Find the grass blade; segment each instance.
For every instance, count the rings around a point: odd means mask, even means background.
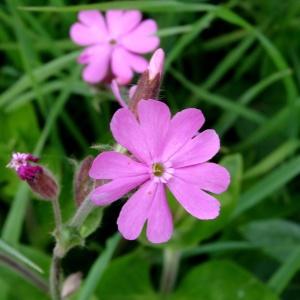
[[[118,233],[111,238],[107,241],[107,244],[105,249],[103,252],[95,262],[92,267],[82,287],[78,300],[89,300],[92,296],[94,292],[97,285],[101,279],[101,278],[111,259],[121,237]]]
[[[210,93],[204,89],[194,84],[188,80],[181,74],[172,68],[172,75],[186,88],[196,95],[202,100],[212,105],[214,105],[228,111],[234,112],[238,115],[247,119],[255,123],[261,124],[265,121],[265,117],[259,113],[256,112],[232,101],[224,97]]]
[[[295,274],[299,271],[300,267],[300,246],[293,251],[293,253],[288,256],[286,260],[275,273],[270,279],[268,283],[269,287],[274,290],[277,294],[281,294],[287,286]]]
[[[18,251],[2,240],[0,238],[0,251],[1,251],[8,254],[9,255],[13,258],[14,258],[21,262],[30,267],[36,271],[40,273],[44,273],[42,269],[37,265],[33,262]]]
[[[259,203],[267,197],[282,187],[296,176],[300,174],[300,156],[296,156],[296,157],[289,161],[285,163],[263,178],[245,192],[242,195],[239,201],[236,209],[232,215],[232,219],[237,217]]]

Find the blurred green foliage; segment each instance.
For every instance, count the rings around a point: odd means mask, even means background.
[[[118,106],[108,90],[91,88],[81,80],[80,71],[75,59],[79,52],[68,36],[70,25],[75,21],[77,10],[91,7],[105,10],[111,8],[138,8],[158,22],[161,45],[167,54],[165,78],[161,92],[161,99],[166,100],[173,111],[192,106],[202,109],[206,117],[206,128],[216,128],[222,138],[222,151],[217,159],[231,171],[232,183],[230,189],[220,197],[222,208],[221,217],[215,221],[201,222],[187,216],[177,222],[174,237],[168,244],[154,247],[141,238],[139,242],[120,241],[117,235],[110,238],[116,231],[116,218],[120,208],[120,203],[105,209],[101,227],[94,232],[97,221],[97,212],[90,219],[91,228],[84,228],[88,238],[84,247],[74,248],[62,262],[66,275],[82,270],[84,279],[80,290],[70,299],[157,299],[158,295],[164,250],[181,253],[177,281],[170,299],[230,300],[241,299],[253,300],[298,299],[300,291],[299,175],[300,171],[299,143],[300,26],[300,2],[296,0],[150,1],[114,1],[102,2],[58,0],[8,0],[0,3],[0,167],[0,206],[1,244],[0,255],[14,257],[20,268],[28,268],[38,281],[46,283],[53,244],[52,232],[54,225],[49,203],[36,201],[25,185],[19,183],[15,175],[5,167],[13,151],[32,152],[41,157],[43,163],[59,178],[62,189],[60,200],[65,222],[76,210],[72,192],[74,169],[78,162],[89,154],[96,155],[98,151],[89,146],[97,144],[109,144],[113,142],[108,126],[110,118]],[[31,280],[0,262],[0,300],[49,299],[43,288],[38,289]],[[41,274],[35,270],[37,266],[43,270]],[[172,208],[177,206],[171,198]]]

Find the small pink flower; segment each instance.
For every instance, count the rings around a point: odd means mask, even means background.
[[[42,172],[42,168],[39,166],[33,166],[32,167],[31,162],[35,163],[39,161],[40,160],[36,157],[30,154],[26,153],[22,153],[16,152],[18,153],[13,153],[12,158],[7,167],[14,169],[17,173],[19,177],[23,180],[27,181],[31,181],[35,179],[36,175]]]
[[[117,222],[119,230],[126,239],[133,240],[139,236],[145,223],[147,222],[147,238],[154,243],[161,243],[169,240],[173,231],[173,224],[171,212],[168,205],[166,195],[167,187],[186,211],[196,218],[204,220],[213,219],[219,215],[220,202],[206,192],[221,193],[227,189],[230,181],[230,176],[227,170],[218,164],[207,162],[219,151],[220,145],[219,138],[216,132],[211,129],[198,133],[205,120],[201,111],[193,108],[186,109],[178,113],[172,119],[168,105],[156,100],[141,100],[137,108],[138,121],[128,108],[120,108],[114,115],[111,122],[111,130],[116,141],[131,153],[131,157],[113,151],[100,153],[94,161],[89,173],[92,178],[111,180],[110,182],[96,188],[91,195],[92,201],[98,205],[107,205],[117,200],[135,188],[139,187],[122,208]]]
[[[147,69],[148,63],[140,54],[144,54],[153,51],[159,44],[159,39],[156,35],[157,29],[156,21],[149,19],[141,22],[142,16],[140,12],[135,10],[130,11],[114,10],[107,11],[105,18],[99,11],[93,10],[88,11],[83,11],[78,14],[79,21],[71,26],[70,35],[73,41],[79,45],[88,47],[79,55],[78,63],[88,65],[84,68],[83,75],[84,80],[92,84],[94,84],[105,81],[109,82],[115,77],[119,84],[126,84],[130,82],[133,76],[133,72],[141,73]]]

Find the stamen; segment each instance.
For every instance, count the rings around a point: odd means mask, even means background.
[[[164,174],[165,170],[163,165],[159,163],[155,163],[154,165],[153,163],[152,170],[154,175],[160,177]]]

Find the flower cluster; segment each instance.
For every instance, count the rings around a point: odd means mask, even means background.
[[[122,107],[113,115],[110,126],[113,136],[122,152],[106,151],[99,154],[95,159],[87,157],[81,165],[75,177],[75,200],[79,207],[74,218],[80,221],[84,219],[80,214],[87,216],[90,200],[96,205],[105,206],[133,192],[122,208],[117,221],[119,231],[128,240],[138,239],[145,225],[148,240],[153,243],[167,242],[173,234],[173,217],[168,202],[167,191],[170,191],[184,209],[195,218],[202,220],[216,219],[220,212],[220,202],[210,193],[219,194],[226,190],[230,182],[230,173],[222,166],[210,161],[220,149],[220,141],[218,135],[212,128],[199,132],[206,120],[200,109],[188,108],[177,113],[172,117],[169,107],[158,98],[162,77],[165,53],[162,49],[157,49],[148,63],[141,55],[155,50],[159,44],[156,23],[152,20],[142,21],[141,12],[134,10],[128,11],[114,10],[108,11],[104,17],[99,11],[81,11],[78,15],[79,20],[71,27],[70,34],[73,42],[86,47],[78,58],[79,63],[86,65],[83,71],[83,79],[92,84],[103,82],[111,83],[110,87],[116,99]],[[47,199],[56,198],[58,193],[58,186],[48,171],[37,165],[38,159],[30,154],[14,153],[8,167],[15,169],[20,178],[27,181],[33,191]],[[136,85],[131,87],[128,92],[129,96],[126,102],[121,96],[119,85],[126,85],[132,80],[134,72],[142,73]]]

